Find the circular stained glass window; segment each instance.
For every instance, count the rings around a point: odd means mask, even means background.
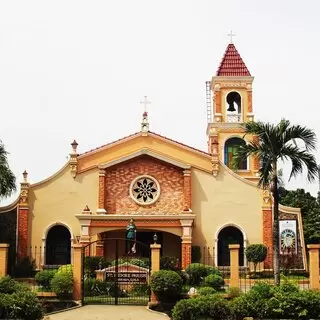
[[[160,192],[160,186],[157,180],[151,176],[145,175],[144,176],[140,176],[134,179],[131,184],[130,187],[130,195],[135,202],[141,205],[148,205],[153,203],[159,198]]]

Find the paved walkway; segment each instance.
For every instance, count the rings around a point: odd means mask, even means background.
[[[71,310],[50,315],[49,318],[51,320],[164,320],[169,319],[167,316],[147,310],[146,307],[140,306],[123,306],[101,305],[91,305]]]

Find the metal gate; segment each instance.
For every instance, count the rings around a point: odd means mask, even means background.
[[[82,277],[82,304],[107,304],[118,305],[122,304],[131,305],[146,305],[150,299],[149,279],[150,277],[150,247],[142,242],[129,240],[120,238],[110,238],[90,243],[82,248],[82,264],[83,268]],[[98,254],[102,252],[103,256]]]

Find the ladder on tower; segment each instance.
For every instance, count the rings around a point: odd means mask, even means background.
[[[212,102],[211,85],[211,81],[206,81],[206,97],[207,115],[207,120],[208,124],[212,122]]]

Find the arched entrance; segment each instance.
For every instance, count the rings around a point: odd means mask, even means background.
[[[239,257],[239,265],[242,266],[244,265],[244,238],[242,232],[237,228],[233,226],[227,226],[220,231],[218,235],[218,258],[217,265],[220,266],[230,266],[230,257],[229,244],[240,244]]]
[[[65,226],[59,225],[55,225],[48,231],[46,239],[46,245],[45,250],[46,260],[45,258],[46,265],[61,265],[70,264],[71,258],[70,259],[71,247],[71,236],[69,230]]]

